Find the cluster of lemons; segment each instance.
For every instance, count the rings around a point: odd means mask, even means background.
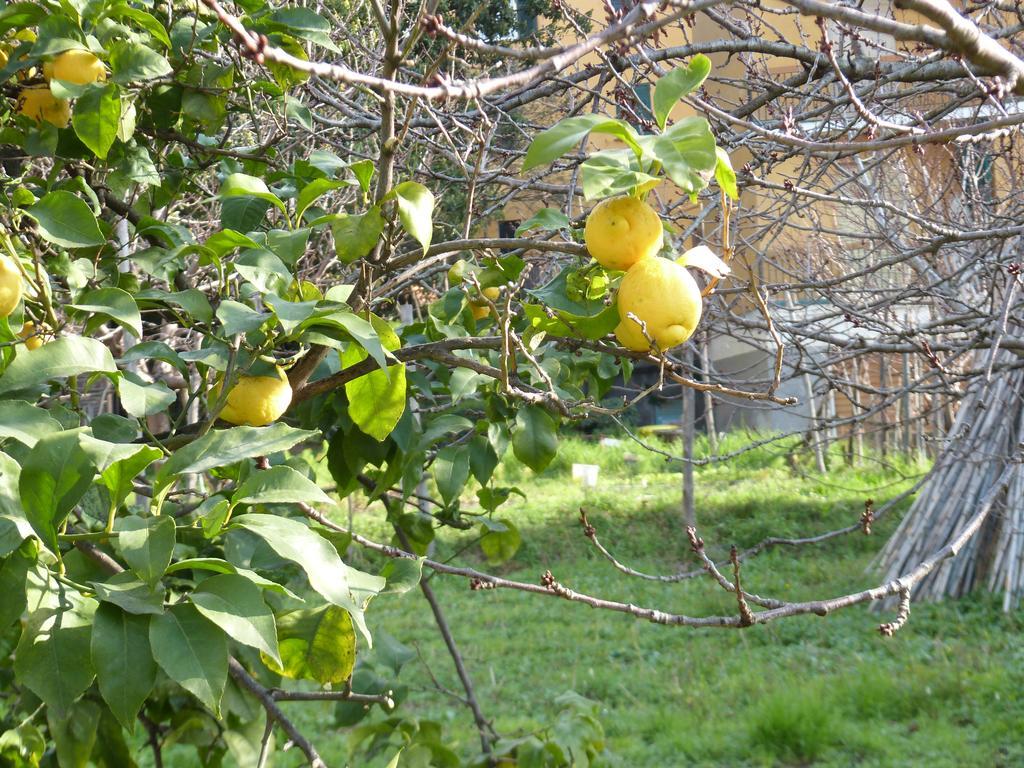
[[[50,90],[49,81],[53,79],[77,85],[85,85],[106,80],[106,70],[102,61],[88,50],[69,50],[60,54],[51,61],[44,63],[43,70],[44,84],[27,86],[21,89],[18,99],[18,113],[26,116],[38,123],[48,122],[59,128],[66,128],[71,119],[71,108],[69,100],[55,97]]]
[[[591,211],[586,222],[584,235],[588,252],[606,269],[626,271],[619,288],[617,302],[620,321],[615,330],[616,337],[623,346],[633,351],[667,350],[684,342],[693,334],[701,317],[702,299],[699,287],[684,265],[658,256],[663,244],[663,226],[658,214],[644,201],[632,196],[619,196],[605,199]]]
[[[228,423],[255,426],[264,426],[278,420],[289,407],[292,397],[292,390],[285,372],[277,367],[277,376],[252,376],[242,375],[228,393],[219,417]],[[14,312],[22,299],[24,282],[20,269],[13,259],[0,253],[0,317],[8,317]],[[38,349],[44,342],[33,321],[25,321],[19,334],[28,350]],[[210,403],[218,399],[220,386],[216,383],[210,390]]]

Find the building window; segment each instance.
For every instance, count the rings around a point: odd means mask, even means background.
[[[979,202],[992,202],[993,196],[994,156],[984,148],[972,144],[968,144],[960,149],[958,158],[961,182],[961,186],[965,201],[968,205]]]
[[[654,122],[651,97],[651,87],[649,83],[634,83],[629,89],[623,88],[617,88],[617,96],[619,104],[617,117],[629,123],[641,133],[648,133]]]
[[[527,0],[515,0],[515,5],[517,20],[517,27],[519,38],[527,37],[536,33],[538,28],[536,15],[531,13],[527,5]]]
[[[520,220],[505,220],[498,223],[498,232],[499,238],[506,239],[515,238],[515,233],[521,222]]]

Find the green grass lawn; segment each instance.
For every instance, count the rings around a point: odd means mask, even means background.
[[[1024,644],[1020,643],[1021,616],[1004,616],[988,596],[942,605],[914,605],[909,623],[894,639],[881,638],[876,626],[890,615],[858,607],[827,617],[798,617],[744,630],[669,628],[554,598],[502,590],[472,592],[464,580],[439,576],[431,579],[460,645],[484,712],[501,734],[514,737],[542,729],[558,715],[557,696],[570,690],[597,702],[608,748],[622,766],[858,765],[869,766],[1024,766]],[[707,577],[669,586],[624,577],[597,554],[577,524],[578,508],[585,505],[602,541],[623,561],[646,572],[667,573],[695,566],[681,519],[679,470],[627,443],[611,448],[570,439],[551,468],[538,477],[515,465],[502,468],[499,483],[519,486],[528,498],[515,497],[498,513],[518,525],[524,542],[513,560],[491,571],[534,583],[547,568],[565,585],[591,594],[693,615],[736,611],[735,600]],[[837,455],[827,478],[815,475],[804,460],[791,468],[779,446],[747,453],[732,462],[696,470],[698,528],[712,557],[724,564],[729,545],[748,546],[768,535],[808,535],[857,521],[867,496],[881,503],[909,487],[925,467],[903,461],[843,467]],[[375,600],[368,614],[373,631],[390,634],[418,653],[399,677],[410,691],[397,713],[441,722],[447,745],[466,759],[480,751],[468,710],[435,690],[433,679],[451,691],[462,691],[426,603],[416,590]],[[867,537],[857,534],[816,546],[767,552],[743,567],[747,590],[787,599],[833,596],[878,583],[869,563],[909,504],[908,499]],[[330,764],[347,764],[346,730],[331,727],[331,708],[293,703],[291,711],[307,726]],[[486,567],[473,533],[441,531],[434,557],[443,559],[468,546],[459,560]],[[601,465],[600,487],[588,492],[571,482],[569,468],[574,460]],[[372,507],[356,514],[356,530],[379,539],[387,538],[379,510]],[[357,759],[352,765],[384,765],[394,750],[369,763]],[[373,558],[353,563],[369,568],[380,564]]]

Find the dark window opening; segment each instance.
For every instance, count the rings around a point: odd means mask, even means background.
[[[505,220],[498,223],[498,232],[499,238],[505,239],[510,238],[515,238],[517,228],[521,225],[521,220]]]
[[[515,2],[517,21],[517,28],[519,37],[527,37],[536,33],[538,28],[537,15],[530,13],[524,0],[518,0]]]
[[[617,94],[620,100],[617,117],[629,123],[641,133],[649,132],[654,122],[652,103],[651,85],[647,83],[639,83],[631,85],[630,89],[623,88],[617,89]]]

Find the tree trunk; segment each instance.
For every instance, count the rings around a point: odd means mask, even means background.
[[[1024,470],[1019,447],[1024,437],[1024,371],[1020,367],[999,371],[999,364],[1019,364],[1019,356],[1003,351],[996,354],[996,369],[991,376],[976,379],[962,401],[944,447],[913,505],[878,557],[888,579],[898,578],[953,539],[977,510],[979,502],[1000,485],[1005,486],[981,528],[955,559],[946,560],[917,585],[913,593],[917,599],[937,599],[962,596],[979,586],[1004,593],[1003,607],[1007,611],[1019,603],[1024,592]]]

